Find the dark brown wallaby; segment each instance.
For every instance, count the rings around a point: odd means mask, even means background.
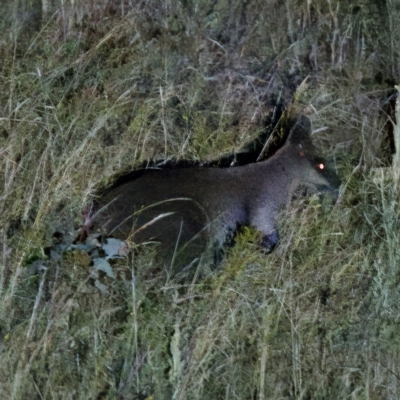
[[[277,242],[276,219],[279,213],[289,202],[294,191],[302,184],[317,191],[338,189],[338,180],[336,174],[327,171],[323,164],[315,159],[314,150],[309,134],[311,122],[305,117],[301,117],[292,129],[284,146],[266,161],[233,168],[195,168],[160,170],[154,169],[145,170],[139,178],[125,183],[113,188],[101,198],[90,221],[95,229],[107,235],[123,239],[129,238],[136,243],[152,241],[161,242],[160,249],[169,265],[177,266],[177,255],[187,254],[178,263],[180,269],[203,250],[208,242],[208,248],[219,248],[232,236],[239,225],[249,225],[259,230],[263,236],[262,245],[271,249]]]

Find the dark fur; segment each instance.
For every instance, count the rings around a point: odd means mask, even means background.
[[[315,151],[309,135],[310,123],[307,118],[301,117],[291,131],[285,145],[266,161],[233,168],[192,168],[159,170],[151,169],[136,171],[126,177],[99,199],[90,221],[94,229],[118,238],[125,239],[129,238],[137,243],[156,241],[161,243],[160,250],[167,263],[177,264],[177,255],[179,255],[179,269],[202,252],[203,248],[220,248],[240,225],[250,225],[258,229],[263,235],[262,245],[271,249],[277,244],[276,219],[278,214],[289,202],[293,193],[299,185],[305,185],[316,191],[337,189],[339,182],[336,174],[325,169],[318,169],[319,160],[315,156]]]

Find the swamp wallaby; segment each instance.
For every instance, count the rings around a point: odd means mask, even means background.
[[[153,169],[144,170],[139,178],[113,187],[98,201],[93,215],[89,217],[90,222],[96,230],[121,239],[130,238],[135,244],[152,241],[161,242],[160,251],[164,252],[166,262],[175,267],[179,264],[181,268],[195,256],[199,256],[206,245],[213,249],[218,249],[233,235],[239,225],[250,225],[259,230],[263,236],[262,245],[268,248],[275,246],[278,240],[276,229],[276,219],[279,213],[289,202],[294,191],[301,185],[309,186],[316,191],[336,190],[339,182],[335,173],[327,171],[323,163],[315,157],[314,150],[309,134],[311,129],[309,120],[305,117],[301,117],[292,129],[284,146],[266,161],[233,168],[194,168],[161,170]],[[177,264],[177,254],[186,254]]]

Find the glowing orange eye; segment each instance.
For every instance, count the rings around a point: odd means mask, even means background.
[[[319,163],[318,166],[318,168],[322,170],[323,169],[325,168],[323,163]]]

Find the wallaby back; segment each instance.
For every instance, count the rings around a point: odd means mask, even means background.
[[[285,145],[266,161],[235,168],[195,168],[162,170],[152,169],[147,170],[137,179],[112,188],[99,200],[91,220],[94,229],[121,239],[131,238],[136,244],[151,241],[160,242],[160,252],[167,263],[176,265],[177,269],[182,268],[202,252],[205,247],[219,248],[231,238],[239,225],[248,225],[256,227],[263,235],[263,246],[273,247],[278,239],[276,231],[276,219],[281,209],[289,203],[293,193],[299,185],[304,185],[316,190],[335,190],[339,183],[336,173],[327,170],[320,160],[315,157],[315,151],[309,134],[311,129],[309,119],[301,117],[291,131]]]

